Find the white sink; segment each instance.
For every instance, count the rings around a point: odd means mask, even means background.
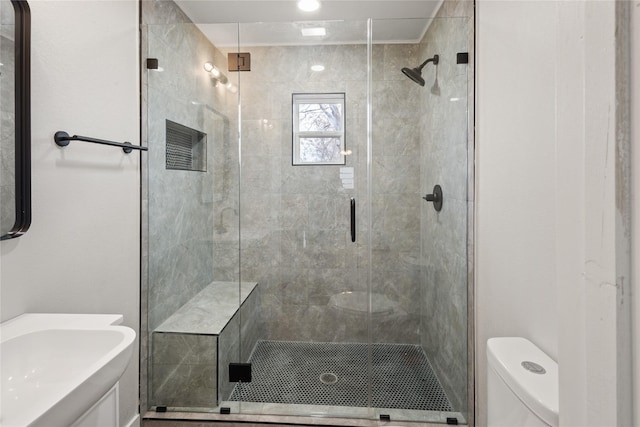
[[[122,321],[122,316],[114,315],[34,314],[25,314],[0,325],[1,389],[0,423],[1,427],[34,426],[52,427],[59,426],[69,426],[105,394],[118,380],[127,366],[132,355],[135,333],[131,328],[115,325]]]

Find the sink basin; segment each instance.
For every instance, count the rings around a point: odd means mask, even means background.
[[[127,366],[132,355],[135,333],[131,328],[114,325],[122,320],[122,315],[86,315],[26,314],[4,323],[0,327],[1,340],[0,350],[2,383],[1,388],[0,425],[4,427],[25,426],[69,426],[105,394],[118,380]]]

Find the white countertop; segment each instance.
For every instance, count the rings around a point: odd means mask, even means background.
[[[17,336],[45,329],[91,329],[122,324],[123,316],[119,314],[85,314],[47,313],[25,313],[2,323],[1,328],[1,334],[0,338],[2,342],[6,341]]]

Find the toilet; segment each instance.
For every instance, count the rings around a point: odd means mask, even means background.
[[[527,339],[518,337],[490,338],[487,342],[488,376],[488,427],[511,426],[529,427],[548,426],[558,427],[559,421],[558,373],[558,364]]]

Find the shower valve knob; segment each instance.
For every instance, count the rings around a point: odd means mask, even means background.
[[[435,185],[432,194],[427,194],[427,195],[423,197],[423,199],[429,202],[433,202],[434,209],[439,212],[442,208],[443,197],[442,190],[440,186],[441,185]]]

